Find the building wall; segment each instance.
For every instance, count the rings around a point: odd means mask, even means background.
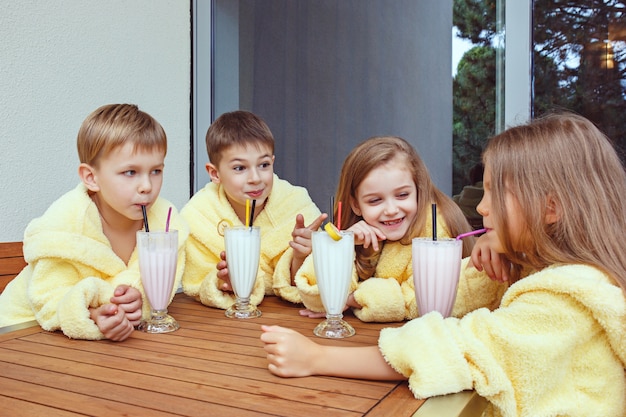
[[[189,198],[190,124],[190,2],[180,0],[61,0],[51,1],[29,0],[0,0],[0,135],[0,241],[22,240],[24,230],[30,220],[41,215],[55,199],[78,184],[76,138],[80,125],[87,115],[101,105],[111,103],[133,103],[156,118],[163,126],[168,136],[168,150],[162,196],[170,200],[180,209]]]

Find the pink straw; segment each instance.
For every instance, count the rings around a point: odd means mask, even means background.
[[[165,232],[168,232],[169,230],[170,221],[172,209],[172,207],[171,206],[168,210],[167,218],[166,221]]]
[[[456,237],[456,240],[459,240],[465,237],[471,236],[484,233],[488,230],[484,228],[483,229],[479,229],[472,231],[460,234]]]

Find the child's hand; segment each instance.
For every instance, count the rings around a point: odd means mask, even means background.
[[[326,312],[317,312],[307,309],[303,309],[299,310],[299,315],[310,318],[322,318],[326,316]]]
[[[361,245],[365,248],[367,248],[371,245],[374,250],[377,251],[379,250],[378,242],[386,239],[386,236],[377,228],[372,226],[365,222],[366,221],[361,220],[349,228],[348,230],[353,231],[354,235],[355,245]]]
[[[304,222],[304,218],[300,213],[296,217],[296,222],[292,234],[292,241],[288,242],[294,251],[294,258],[302,261],[311,253],[312,249],[311,235],[313,231],[317,231],[328,216],[325,212],[320,215],[309,226],[305,226]]]
[[[230,282],[230,278],[226,258],[226,254],[224,250],[220,254],[221,261],[217,263],[216,267],[218,271],[217,276],[218,280],[224,281],[220,286],[220,290],[227,292],[233,292],[232,286]]]
[[[268,367],[269,371],[274,374],[283,377],[301,377],[313,375],[314,371],[314,364],[317,358],[324,359],[322,353],[322,347],[301,334],[292,330],[278,326],[273,326],[261,325],[263,332],[260,338],[265,345],[264,348],[267,354],[267,358],[269,362]]]
[[[125,313],[126,317],[134,327],[140,324],[142,316],[142,302],[143,304],[142,296],[139,290],[133,287],[126,285],[120,285],[115,288],[113,297],[111,297],[110,302],[117,305]]]
[[[90,308],[90,316],[107,339],[114,341],[122,341],[128,338],[135,328],[127,318],[125,312],[115,304],[106,304],[96,308]]]
[[[510,268],[511,266],[510,262],[499,253],[491,249],[488,243],[487,237],[484,235],[477,239],[472,251],[468,267],[473,267],[480,271],[484,271],[488,275],[490,279],[502,282],[508,281]]]

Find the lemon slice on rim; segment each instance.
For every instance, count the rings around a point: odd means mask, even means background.
[[[324,226],[324,229],[328,234],[330,237],[336,241],[337,241],[343,238],[342,237],[338,228],[333,224],[329,222]]]

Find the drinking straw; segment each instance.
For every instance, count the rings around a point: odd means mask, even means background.
[[[255,210],[256,201],[255,199],[251,201],[253,202],[252,203],[249,218],[249,226],[252,227],[253,225],[254,214]]]
[[[172,211],[172,207],[169,207],[167,216],[165,228],[165,232],[168,232],[169,230],[170,220]]]
[[[245,226],[247,227],[249,226],[250,206],[250,200],[248,199],[246,199],[246,203],[245,220]]]
[[[432,223],[433,235],[433,239],[431,240],[436,241],[437,239],[437,224],[436,213],[437,215],[436,205],[434,202],[431,207],[432,207]]]
[[[330,223],[334,224],[335,222],[334,210],[335,206],[334,200],[334,196],[331,196],[330,199],[330,212],[329,210],[330,218]]]
[[[146,211],[146,207],[147,206],[143,205],[141,206],[142,210],[144,225],[145,232],[149,232],[148,220]]]
[[[485,232],[486,232],[487,229],[483,228],[484,229],[479,229],[464,233],[460,234],[457,237],[456,235],[456,240],[459,240],[465,237],[472,236],[477,234],[481,234]]]
[[[337,223],[336,225],[338,230],[341,230],[341,221],[342,207],[342,203],[340,200],[337,204]]]

